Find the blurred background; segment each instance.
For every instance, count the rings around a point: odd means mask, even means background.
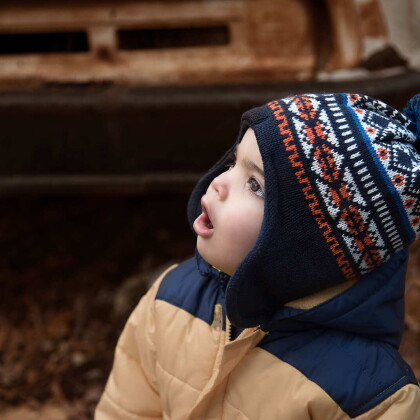
[[[56,419],[90,419],[111,368],[114,346],[129,313],[162,267],[193,255],[195,242],[186,220],[186,202],[194,184],[236,138],[241,112],[277,97],[306,92],[358,92],[377,97],[401,110],[409,98],[420,91],[420,1],[414,0],[224,0],[60,1],[0,1],[0,417],[7,420]],[[420,245],[412,246],[407,284],[406,326],[401,351],[420,380]]]

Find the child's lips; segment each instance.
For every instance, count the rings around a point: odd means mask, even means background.
[[[198,235],[204,238],[208,238],[212,236],[214,231],[214,228],[208,214],[207,208],[203,200],[201,200],[201,203],[203,211],[201,215],[197,217],[198,218],[194,221],[193,228],[197,234]]]

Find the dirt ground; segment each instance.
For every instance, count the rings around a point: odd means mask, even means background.
[[[0,311],[0,415],[2,419],[24,420],[34,418],[53,420],[92,418],[92,414],[110,370],[115,344],[126,318],[143,293],[159,266],[171,260],[179,260],[193,254],[194,240],[186,220],[186,197],[149,197],[147,198],[105,198],[89,199],[77,198],[11,199],[0,203],[0,244],[2,256],[0,262],[1,305]]]
[[[165,264],[183,259],[193,254],[194,238],[189,229],[186,217],[187,195],[135,198],[48,198],[4,199],[0,201],[0,286],[0,417],[4,420],[80,420],[91,419],[111,367],[115,344],[127,317],[152,280]],[[401,351],[420,379],[420,246],[412,251],[407,289],[407,306],[406,329]]]

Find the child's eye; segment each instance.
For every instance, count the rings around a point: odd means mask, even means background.
[[[264,191],[262,187],[261,187],[259,183],[254,177],[250,177],[247,182],[249,190],[253,192],[255,194],[260,197],[264,197]]]

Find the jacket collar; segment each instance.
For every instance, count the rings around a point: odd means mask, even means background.
[[[408,257],[408,252],[406,249],[396,254],[387,262],[364,276],[352,286],[340,293],[307,310],[284,305],[280,306],[268,322],[260,326],[263,331],[275,332],[288,335],[297,331],[316,328],[333,329],[385,342],[397,348],[399,347],[404,326],[404,299],[405,279]],[[197,267],[201,275],[219,280],[224,289],[231,277],[210,265],[196,252]]]
[[[405,279],[408,257],[408,253],[406,249],[396,254],[387,262],[364,276],[352,286],[334,297],[308,310],[294,308],[286,306],[281,306],[274,315],[270,321],[261,326],[264,331],[282,330],[283,332],[318,327],[334,329],[386,342],[398,348],[400,343],[404,326],[404,301]]]

